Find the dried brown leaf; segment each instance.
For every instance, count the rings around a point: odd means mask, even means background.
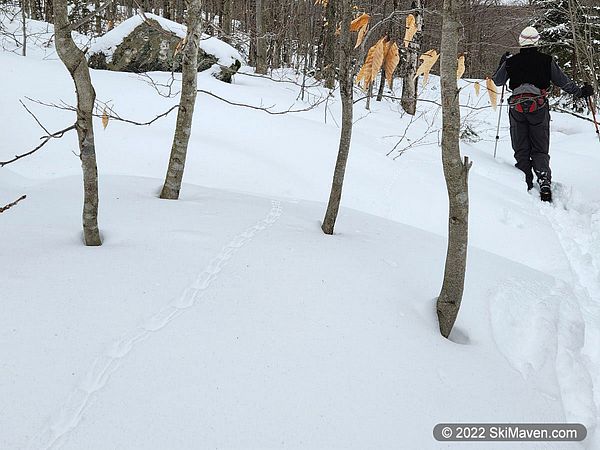
[[[389,42],[387,45],[387,52],[386,52],[384,65],[385,69],[386,79],[391,88],[392,86],[394,73],[398,65],[400,60],[399,51],[398,45],[394,42]]]
[[[417,70],[417,72],[414,78],[415,79],[422,75],[423,75],[423,87],[427,84],[430,72],[432,68],[440,57],[436,50],[433,49],[426,52],[418,58],[423,61]]]
[[[358,48],[362,43],[365,37],[369,27],[369,24],[367,23],[359,30],[357,39],[356,43],[355,48]]]
[[[493,110],[497,110],[497,93],[496,86],[492,79],[488,78],[486,78],[486,85],[491,105],[492,105]]]
[[[457,76],[457,80],[461,79],[464,74],[466,69],[465,66],[465,57],[463,53],[462,55],[460,55],[458,59]]]
[[[109,121],[109,117],[106,107],[103,112],[102,119],[101,117],[103,128],[105,129],[107,128]]]
[[[480,94],[480,86],[479,82],[475,82],[474,87],[476,95],[477,96],[481,95]]]
[[[406,19],[406,28],[404,40],[404,47],[408,47],[418,30],[416,20],[414,15],[409,14]]]
[[[364,13],[363,14],[353,20],[350,25],[350,31],[355,32],[359,31],[362,28],[366,25],[368,25],[370,20],[370,16],[368,14]]]
[[[385,46],[385,38],[382,38],[374,45],[369,49],[366,59],[357,76],[356,83],[360,85],[362,81],[362,87],[366,90],[376,78],[382,68],[384,60]]]

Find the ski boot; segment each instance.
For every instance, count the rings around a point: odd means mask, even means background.
[[[551,182],[546,179],[542,179],[544,180],[539,180],[540,192],[540,197],[541,201],[551,203],[552,201],[552,197]]]

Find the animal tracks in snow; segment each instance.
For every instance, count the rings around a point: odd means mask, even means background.
[[[96,358],[91,368],[79,383],[56,415],[52,416],[42,431],[35,436],[29,447],[34,450],[45,450],[59,448],[66,439],[71,431],[76,428],[94,395],[108,383],[112,374],[119,366],[122,360],[141,342],[147,338],[153,333],[159,332],[175,319],[197,303],[202,297],[205,291],[216,278],[236,252],[250,241],[259,233],[274,224],[283,213],[280,201],[272,201],[271,208],[267,216],[237,235],[209,262],[207,266],[189,286],[183,290],[181,294],[170,303],[150,317],[140,326],[108,346],[104,353]]]

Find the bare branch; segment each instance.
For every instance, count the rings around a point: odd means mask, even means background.
[[[272,115],[281,115],[295,113],[305,112],[313,109],[323,103],[327,100],[327,96],[323,97],[317,102],[303,109],[299,109],[293,110],[291,106],[288,110],[280,111],[272,111],[273,106],[269,107],[256,106],[240,103],[234,102],[223,98],[211,92],[203,90],[198,90],[198,93],[206,94],[230,105],[252,109],[258,110],[266,113]]]
[[[6,211],[14,206],[18,203],[26,198],[26,195],[22,195],[21,197],[14,201],[8,204],[3,207],[0,207],[0,213],[2,213]]]
[[[49,134],[41,137],[42,141],[39,145],[30,151],[19,155],[15,155],[11,160],[4,161],[0,161],[0,167],[3,167],[25,157],[26,157],[38,151],[52,139],[58,139],[63,137],[66,132],[76,129],[76,123],[70,126],[54,133]]]

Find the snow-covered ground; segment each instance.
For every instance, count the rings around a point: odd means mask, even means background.
[[[505,115],[497,158],[493,159],[496,113],[490,109],[463,109],[464,118],[481,140],[461,146],[474,162],[470,180],[471,234],[465,298],[451,342],[439,336],[433,303],[441,284],[446,245],[446,196],[439,151],[440,110],[435,104],[422,102],[413,123],[394,101],[372,102],[370,113],[359,100],[341,213],[334,237],[324,236],[319,228],[329,191],[339,135],[340,102],[320,87],[309,87],[303,102],[289,72],[274,73],[272,80],[252,76],[246,67],[229,86],[203,72],[198,87],[236,102],[268,107],[273,111],[315,109],[281,116],[230,105],[199,94],[181,200],[168,202],[156,198],[168,160],[176,114],[141,128],[112,120],[104,131],[98,118],[95,129],[100,177],[100,223],[105,245],[88,249],[81,244],[81,175],[75,134],[52,142],[32,156],[0,169],[0,205],[27,193],[28,198],[0,216],[2,305],[0,320],[0,448],[5,449],[229,449],[472,448],[473,444],[437,443],[431,433],[438,422],[583,422],[590,432],[584,443],[490,443],[483,448],[563,449],[574,448],[600,449],[599,415],[600,399],[600,191],[598,183],[600,148],[590,124],[568,115],[553,114],[551,150],[556,202],[548,206],[529,193],[513,164]],[[0,161],[36,146],[43,132],[18,101],[23,100],[49,130],[59,130],[73,122],[73,114],[27,101],[74,104],[73,82],[47,42],[52,32],[45,24],[30,22],[34,36],[28,58],[0,51],[0,80],[2,89]],[[143,122],[177,104],[177,98],[160,97],[146,79],[134,74],[91,71],[97,95],[123,117]],[[462,103],[477,108],[489,104],[483,90],[478,99],[470,82],[463,81]],[[439,90],[435,76],[420,98],[438,100]],[[168,83],[169,74],[150,74],[159,83]]]

